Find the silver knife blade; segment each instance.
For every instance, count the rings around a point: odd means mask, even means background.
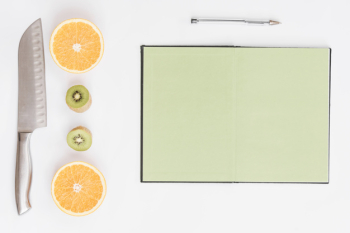
[[[45,127],[47,126],[47,115],[46,96],[45,73],[45,68],[44,51],[42,29],[41,19],[38,19],[27,28],[20,40],[18,58],[18,84],[19,88],[18,99],[18,132],[33,132],[36,128]]]

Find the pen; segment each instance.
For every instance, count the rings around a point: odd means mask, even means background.
[[[249,25],[264,25],[271,26],[281,24],[280,22],[272,20],[260,20],[262,21],[254,20],[235,19],[219,19],[201,18],[192,18],[191,21],[192,24],[205,23],[227,23]]]

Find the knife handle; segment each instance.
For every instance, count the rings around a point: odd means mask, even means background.
[[[15,192],[18,214],[20,215],[29,210],[31,207],[29,200],[29,193],[31,185],[32,173],[32,167],[30,151],[30,138],[33,133],[18,133],[17,149],[16,164],[15,187]]]

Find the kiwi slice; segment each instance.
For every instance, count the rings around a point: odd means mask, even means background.
[[[66,96],[66,102],[69,108],[74,111],[78,113],[80,113],[84,112],[90,108],[92,101],[91,95],[90,94],[87,88],[82,85],[75,85],[68,89]]]
[[[77,151],[85,151],[89,149],[91,147],[92,143],[92,135],[89,129],[86,129],[88,128],[82,126],[78,126],[70,131],[67,136],[67,142],[69,146],[73,149]]]

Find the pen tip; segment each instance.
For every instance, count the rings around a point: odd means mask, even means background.
[[[269,21],[270,25],[275,25],[282,24],[280,22],[271,20]]]

